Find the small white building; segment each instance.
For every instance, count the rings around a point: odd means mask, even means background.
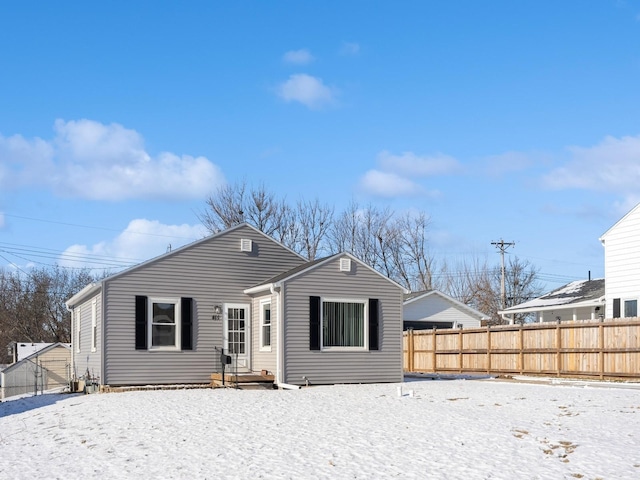
[[[59,343],[50,344],[2,370],[0,374],[0,400],[13,396],[46,391],[54,389],[61,389],[67,386],[70,380],[71,364],[71,349],[69,344]]]
[[[604,247],[604,254],[606,287],[605,291],[606,307],[605,318],[631,318],[638,317],[638,301],[640,297],[640,204],[638,204],[600,237],[600,241]]]
[[[490,317],[479,311],[437,290],[410,292],[404,295],[403,312],[403,326],[404,330],[412,329],[419,330],[438,328],[479,328],[483,320],[489,320]]]

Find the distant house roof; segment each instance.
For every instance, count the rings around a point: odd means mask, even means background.
[[[411,292],[404,294],[404,300],[403,304],[405,305],[433,295],[438,296],[452,303],[460,309],[477,318],[480,320],[488,320],[490,317],[474,308],[461,302],[450,296],[443,293],[438,290],[422,290],[424,291]]]
[[[534,312],[539,311],[552,310],[560,308],[571,308],[595,306],[599,306],[604,304],[605,287],[605,279],[595,279],[591,280],[585,280],[575,281],[561,287],[540,297],[506,309],[498,313],[502,314]]]

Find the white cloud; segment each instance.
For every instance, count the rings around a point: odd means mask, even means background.
[[[343,43],[340,49],[340,54],[345,55],[357,55],[360,51],[360,46],[358,43],[348,42],[343,42]]]
[[[116,265],[135,264],[165,253],[169,248],[174,249],[208,235],[204,225],[169,225],[163,224],[156,220],[136,219],[131,221],[125,230],[112,240],[100,242],[91,246],[81,245],[73,245],[66,249],[60,259],[59,264],[63,266],[74,267],[110,268],[114,270],[119,270]]]
[[[390,172],[384,172],[377,170],[369,170],[362,178],[360,182],[361,188],[369,194],[384,197],[411,196],[421,195],[426,193],[423,187],[412,181]]]
[[[315,59],[313,55],[306,49],[299,49],[286,52],[283,56],[283,60],[285,63],[297,65],[306,65],[312,63]]]
[[[405,152],[400,155],[394,155],[386,151],[382,151],[378,156],[378,163],[384,170],[396,172],[406,175],[417,176],[425,176],[453,174],[461,171],[461,165],[456,159],[450,156],[442,154],[438,154],[429,156],[419,156],[411,152]]]
[[[377,157],[377,162],[380,168],[368,171],[360,180],[360,187],[367,193],[377,196],[389,197],[426,195],[434,197],[439,196],[440,192],[436,190],[430,191],[415,181],[416,178],[455,174],[462,171],[462,166],[455,158],[442,154],[420,156],[410,152],[405,152],[399,155],[395,155],[387,151],[381,151]]]
[[[335,90],[325,85],[321,79],[305,74],[295,74],[290,76],[288,80],[279,85],[276,93],[287,102],[298,102],[312,109],[318,109],[335,103],[335,98],[336,94]]]
[[[49,141],[38,138],[26,139],[19,135],[6,138],[0,136],[0,165],[4,165],[4,171],[0,171],[0,186],[45,186],[62,195],[97,200],[123,200],[133,198],[158,199],[198,198],[204,196],[217,186],[224,182],[224,177],[218,166],[204,157],[181,156],[167,152],[152,157],[145,149],[142,136],[137,132],[115,123],[107,125],[95,121],[83,119],[75,121],[56,120],[54,127],[55,137]]]
[[[5,224],[5,216],[3,212],[0,212],[0,229],[4,228]]]
[[[640,184],[640,135],[619,138],[608,136],[600,143],[592,147],[569,147],[570,159],[566,164],[553,170],[543,178],[543,182],[546,187],[554,189],[565,189],[572,188],[617,193],[629,196],[637,196],[638,188]]]
[[[533,157],[524,153],[511,151],[502,154],[490,156],[486,158],[487,172],[493,176],[500,176],[504,174],[521,171],[526,169],[535,164]]]

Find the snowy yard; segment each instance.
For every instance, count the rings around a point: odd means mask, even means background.
[[[0,479],[149,478],[244,478],[333,478],[574,479],[640,479],[640,389],[635,385],[585,383],[539,384],[509,382],[498,380],[406,380],[401,397],[396,384],[313,387],[296,391],[178,390],[82,395],[48,395],[0,403]]]

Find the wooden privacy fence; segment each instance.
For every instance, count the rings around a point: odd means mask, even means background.
[[[533,374],[561,376],[588,376],[602,379],[613,378],[640,379],[640,320],[634,319],[629,321],[573,322],[499,326],[476,329],[456,329],[412,331],[403,332],[403,353],[404,369],[409,372],[486,373]]]

